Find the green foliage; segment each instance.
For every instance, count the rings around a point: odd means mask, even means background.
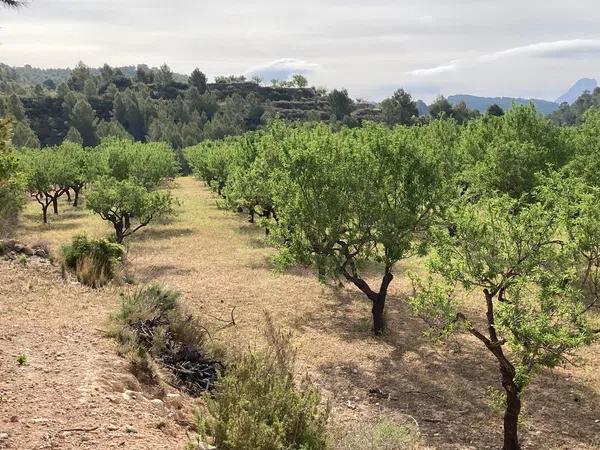
[[[360,129],[345,129],[336,134],[326,125],[290,127],[280,122],[272,123],[267,129],[238,138],[232,138],[217,142],[209,141],[187,150],[186,154],[193,171],[233,207],[248,210],[251,220],[259,214],[282,248],[278,261],[298,262],[316,267],[321,279],[343,277],[355,284],[374,302],[378,302],[383,309],[387,287],[391,281],[393,266],[399,260],[421,251],[420,238],[449,191],[443,181],[454,168],[453,146],[457,135],[454,124],[434,121],[430,126],[421,128],[397,127],[391,130],[385,126],[368,125]],[[366,259],[382,265],[382,287],[378,292],[365,282],[361,267]]]
[[[278,220],[273,229],[285,244],[285,253],[296,261],[316,266],[321,278],[341,276],[353,283],[375,304],[383,308],[387,287],[392,279],[393,267],[398,261],[421,251],[420,236],[443,203],[447,193],[444,181],[448,169],[440,156],[422,143],[430,139],[433,128],[422,129],[398,127],[391,130],[382,126],[368,125],[360,129],[346,130],[333,134],[323,125],[310,130],[300,129],[282,142],[281,170],[274,175],[273,194]],[[382,283],[378,291],[365,282],[361,263],[369,259],[381,265]],[[378,317],[374,314],[375,332],[381,331]]]
[[[452,106],[448,100],[444,97],[440,96],[428,107],[430,115],[434,118],[452,118]]]
[[[14,93],[8,97],[7,106],[7,110],[8,114],[12,116],[13,119],[19,122],[26,120],[26,116],[25,111],[23,104],[18,96]]]
[[[402,89],[398,89],[391,98],[386,99],[381,102],[380,106],[384,120],[389,125],[394,125],[399,124],[410,125],[419,115],[416,103],[413,100],[410,94]]]
[[[476,111],[469,110],[465,102],[462,101],[453,106],[444,96],[440,96],[428,107],[431,117],[436,118],[454,119],[460,124],[464,124],[470,120],[479,117],[479,111],[475,110]]]
[[[159,190],[151,191],[131,179],[120,180],[109,176],[104,176],[95,181],[87,197],[86,207],[96,213],[104,220],[111,222],[115,230],[115,239],[120,244],[124,239],[150,223],[162,219],[167,219],[173,216],[176,202],[170,191]]]
[[[487,114],[492,116],[496,116],[498,117],[504,115],[504,111],[499,105],[494,103],[487,109]]]
[[[0,235],[8,234],[11,230],[17,214],[23,205],[23,197],[22,193],[25,187],[24,178],[13,150],[10,145],[11,133],[11,129],[10,122],[5,119],[0,119]]]
[[[197,68],[191,73],[189,80],[189,84],[197,89],[199,94],[203,94],[207,88],[207,79],[206,75]]]
[[[549,121],[538,114],[533,106],[515,106],[501,117],[487,116],[483,117],[466,125],[461,134],[460,148],[465,158],[464,176],[466,184],[488,192],[495,191],[508,194],[514,198],[531,193],[535,187],[538,174],[543,174],[552,169],[557,169],[565,165],[573,155],[572,147],[558,128]]]
[[[91,78],[91,72],[89,68],[84,63],[80,61],[77,65],[73,70],[69,79],[67,83],[69,88],[74,91],[83,92],[84,88],[85,82]]]
[[[564,103],[560,105],[559,109],[551,114],[550,117],[553,121],[559,125],[576,125],[586,120],[586,115],[589,110],[600,108],[600,88],[597,87],[593,92],[586,91],[571,105]]]
[[[157,284],[155,284],[124,297],[121,307],[115,318],[120,324],[130,324],[151,319],[171,313],[179,307],[178,301],[180,296],[177,292],[167,289]],[[128,342],[132,347],[138,346],[139,342],[135,341],[134,343]],[[122,336],[126,340],[129,336]]]
[[[131,180],[149,190],[155,189],[167,180],[175,177],[179,169],[174,153],[168,145],[163,143],[149,143],[145,144],[119,139],[108,139],[100,145],[99,149],[102,153],[106,167],[107,174],[120,181]]]
[[[123,140],[133,140],[133,138],[118,121],[114,120],[109,121],[100,121],[97,127],[97,134],[100,139],[111,138],[115,138]]]
[[[26,354],[19,354],[16,359],[17,364],[20,366],[26,366],[27,364],[28,359]]]
[[[597,255],[599,234],[597,205],[600,195],[578,180],[554,177],[540,182],[540,187],[526,199],[515,200],[505,194],[477,198],[468,192],[454,201],[442,222],[431,230],[434,249],[429,263],[431,272],[443,282],[442,286],[429,283],[411,302],[416,312],[422,315],[443,337],[456,329],[467,330],[483,344],[497,360],[506,396],[505,447],[517,441],[517,424],[521,407],[520,394],[542,367],[553,367],[566,361],[565,355],[583,346],[591,344],[597,336],[593,321],[587,314],[598,301],[599,271],[600,262]],[[478,301],[487,327],[479,328],[480,321],[470,317],[458,299],[478,291],[483,298]]]
[[[294,85],[299,88],[304,88],[308,85],[308,81],[304,75],[300,74],[294,74],[291,80]]]
[[[234,146],[228,144],[233,141],[226,140],[222,143],[215,141],[206,141],[194,147],[186,149],[185,154],[189,164],[196,176],[203,181],[216,192],[221,195],[227,181],[229,172],[229,162],[236,150]]]
[[[327,97],[328,107],[330,115],[336,119],[341,121],[344,117],[350,114],[354,109],[354,104],[353,100],[349,97],[348,93],[346,89],[340,90],[335,89],[329,93]]]
[[[100,287],[115,277],[117,271],[123,263],[124,255],[124,247],[107,239],[91,239],[84,235],[78,235],[73,238],[71,243],[62,247],[62,253],[65,266],[76,273],[78,280],[84,284],[94,287]]]
[[[212,398],[206,398],[210,417],[198,419],[200,430],[204,429],[214,440],[215,445],[222,450],[247,450],[252,449],[273,450],[310,449],[314,450],[327,448],[326,425],[328,417],[328,408],[322,407],[320,392],[306,377],[298,384],[294,382],[295,370],[295,352],[292,346],[290,334],[277,330],[269,318],[265,334],[268,342],[265,350],[252,352],[241,355],[218,381],[215,388],[217,394]]]
[[[570,172],[577,175],[581,175],[590,184],[596,186],[600,186],[600,153],[597,148],[600,148],[600,108],[592,108],[584,115],[582,124],[577,127],[576,132],[568,136],[575,147],[575,156],[569,168]]]
[[[12,142],[15,148],[39,148],[40,144],[39,140],[37,136],[26,121],[20,121],[15,124],[13,129],[13,133]]]
[[[71,127],[68,131],[66,135],[65,134],[64,142],[69,142],[74,143],[79,145],[83,145],[83,139],[79,131],[75,127]]]
[[[70,116],[70,122],[73,128],[77,129],[82,139],[82,145],[86,147],[93,147],[98,145],[99,141],[96,130],[96,116],[94,111],[88,102],[84,99],[80,99],[75,103]]]

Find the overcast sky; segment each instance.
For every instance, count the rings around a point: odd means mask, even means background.
[[[346,87],[353,96],[378,100],[402,86],[419,98],[430,100],[438,94],[470,93],[475,95],[536,97],[553,100],[578,79],[584,77],[600,78],[600,7],[597,0],[307,0],[300,1],[270,0],[29,0],[29,6],[21,10],[0,9],[0,61],[12,65],[29,64],[42,67],[73,67],[80,59],[90,66],[146,63],[152,66],[167,63],[177,72],[188,73],[196,66],[209,75],[261,73],[266,80],[285,77],[292,72],[304,72],[312,84],[332,87]]]

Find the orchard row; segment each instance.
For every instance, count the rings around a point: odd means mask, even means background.
[[[428,277],[404,274],[412,279],[416,293],[409,301],[414,311],[432,327],[432,336],[443,337],[460,330],[474,335],[496,360],[505,393],[504,449],[520,449],[517,431],[523,390],[540,368],[564,363],[569,353],[596,340],[599,332],[598,313],[600,281],[600,112],[591,110],[580,127],[559,128],[527,107],[515,107],[501,117],[486,116],[462,126],[451,120],[436,120],[418,127],[371,125],[334,132],[326,125],[292,126],[276,122],[263,130],[223,140],[202,143],[185,151],[195,174],[220,196],[220,204],[249,214],[250,222],[258,217],[279,250],[276,259],[283,266],[300,263],[315,268],[321,279],[344,279],[356,286],[371,301],[374,333],[381,334],[385,329],[385,303],[399,261],[416,255],[427,256]],[[464,305],[467,299],[478,298],[479,316]],[[365,270],[368,260],[381,270],[377,279]]]

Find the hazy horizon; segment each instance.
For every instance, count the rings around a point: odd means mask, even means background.
[[[29,6],[20,10],[0,9],[0,61],[10,65],[44,67],[73,67],[80,60],[93,67],[106,63],[117,66],[145,63],[155,67],[165,62],[176,72],[189,73],[197,66],[209,76],[235,74],[259,74],[267,81],[297,72],[304,73],[312,84],[332,88],[347,87],[352,96],[377,101],[402,86],[416,97],[429,101],[439,94],[461,94],[538,98],[553,101],[580,78],[599,78],[600,72],[600,37],[600,11],[591,0],[572,2],[567,9],[564,2],[533,0],[527,3],[511,0],[500,3],[487,0],[459,0],[449,4],[440,0],[406,1],[401,6],[390,0],[307,1],[299,5],[287,5],[271,0],[261,0],[250,3],[233,0],[201,4],[187,0],[174,0],[167,5],[157,0],[121,2],[116,1],[30,0]]]

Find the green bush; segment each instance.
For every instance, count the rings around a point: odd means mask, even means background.
[[[207,398],[209,417],[198,416],[198,425],[200,430],[213,437],[215,446],[222,450],[290,450],[294,449],[315,450],[327,448],[326,425],[330,409],[322,407],[320,391],[306,377],[298,386],[294,381],[295,352],[290,341],[290,334],[282,332],[276,329],[269,318],[265,334],[269,344],[264,351],[245,353],[237,359],[217,382],[214,398]]]
[[[71,243],[63,246],[62,250],[64,265],[76,273],[78,280],[84,284],[94,287],[99,287],[106,284],[115,277],[117,269],[122,265],[124,256],[124,247],[107,239],[91,239],[84,235],[78,235],[73,238]]]

